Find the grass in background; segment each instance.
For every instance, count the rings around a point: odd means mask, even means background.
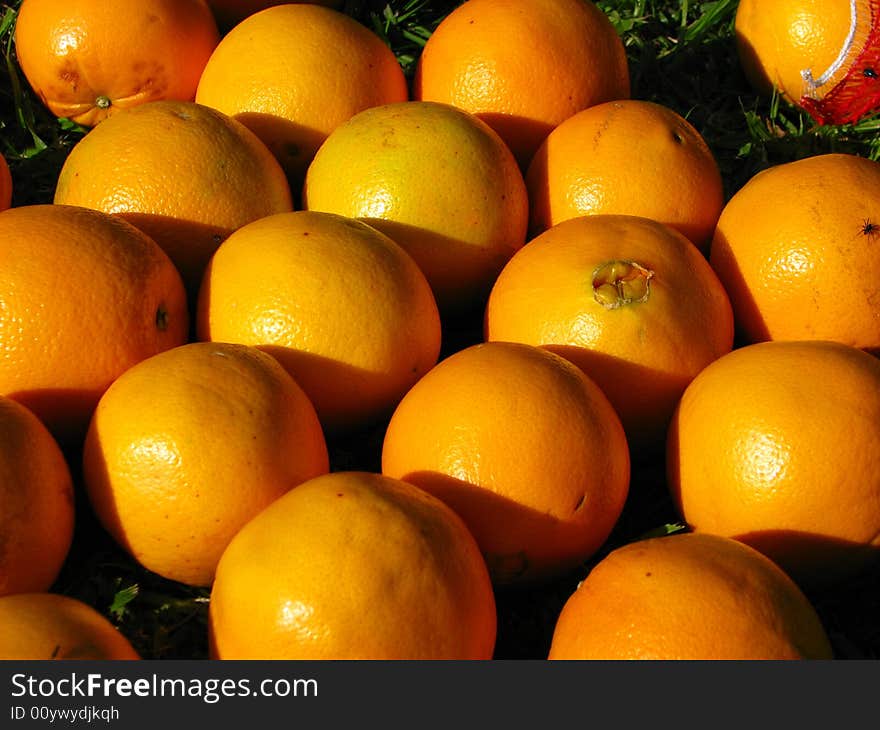
[[[728,196],[764,167],[814,154],[840,151],[880,160],[880,119],[875,116],[853,125],[818,127],[808,116],[777,98],[760,98],[751,90],[737,62],[732,29],[738,0],[600,0],[596,3],[605,11],[623,39],[630,64],[633,97],[662,103],[688,119],[706,139],[722,170]],[[115,622],[145,658],[204,658],[207,654],[207,589],[189,588],[148,573],[122,552],[98,526],[80,487],[75,543],[55,590],[87,600]],[[71,147],[87,132],[69,121],[55,119],[31,92],[16,63],[12,33],[19,0],[0,2],[0,148],[13,170],[14,205],[51,202],[58,171]],[[499,591],[498,658],[544,658],[558,610],[590,566],[541,589]],[[426,0],[346,0],[344,11],[380,35],[395,53],[410,79],[423,45],[439,22],[458,3]],[[873,617],[880,615],[880,591],[873,576],[825,594],[812,596],[840,658],[880,658],[880,629]],[[608,543],[591,564],[618,545],[646,534],[660,534],[681,529],[672,512],[664,481],[656,470],[636,468],[633,477],[632,499]],[[377,468],[375,460],[382,433],[371,433],[332,448],[334,468]],[[79,454],[68,455],[74,474],[78,475]]]
[[[613,22],[624,41],[630,63],[633,97],[657,102],[670,107],[689,120],[704,137],[718,160],[730,196],[760,169],[810,155],[831,152],[847,152],[874,159],[880,158],[879,120],[876,115],[852,125],[820,127],[805,113],[778,97],[764,98],[757,96],[746,80],[736,57],[733,29],[737,0],[716,0],[692,3],[687,0],[603,0],[597,3]]]

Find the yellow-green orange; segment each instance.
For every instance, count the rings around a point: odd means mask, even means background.
[[[308,171],[303,194],[304,208],[364,219],[403,246],[424,271],[442,311],[462,310],[482,302],[500,269],[525,240],[528,211],[526,187],[513,156],[499,136],[475,116],[445,104],[408,102],[386,105],[361,112],[335,130],[320,149]]]

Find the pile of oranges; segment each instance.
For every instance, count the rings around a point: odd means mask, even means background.
[[[880,237],[880,164],[848,154],[819,155],[764,170],[737,191],[726,191],[713,151],[687,119],[663,105],[631,97],[626,51],[610,20],[589,0],[467,0],[451,10],[428,40],[411,80],[383,40],[334,4],[176,0],[23,0],[17,18],[15,49],[21,72],[49,111],[89,128],[63,162],[51,203],[12,206],[15,181],[0,163],[0,576],[0,658],[138,658],[130,640],[95,606],[56,591],[83,509],[145,572],[210,593],[206,640],[211,658],[491,659],[496,653],[499,596],[578,576],[553,620],[550,659],[833,658],[832,644],[808,595],[876,570],[880,550]],[[632,504],[648,498],[633,475],[658,470],[686,530],[611,544]],[[370,452],[352,468],[338,454],[355,442]]]

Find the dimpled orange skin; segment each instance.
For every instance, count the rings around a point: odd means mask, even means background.
[[[720,217],[711,245],[709,261],[724,285],[733,306],[736,325],[744,341],[823,339],[835,340],[868,350],[880,350],[880,301],[876,284],[880,273],[880,163],[848,154],[823,154],[772,167],[756,174],[729,200]]]
[[[117,111],[160,99],[193,100],[201,72],[220,38],[212,13],[204,0],[128,0],[124,3],[101,0],[24,0],[18,14],[15,33],[15,49],[22,71],[37,94],[55,115],[70,118],[80,125],[93,126]]]
[[[74,493],[70,471],[60,448],[46,428],[33,413],[13,400],[0,396],[0,596],[8,594],[46,591],[52,586],[65,560],[72,541],[74,525]]]
[[[251,347],[223,343],[189,343],[138,364],[118,378],[100,401],[84,443],[83,468],[86,490],[93,509],[108,532],[147,569],[172,580],[196,586],[210,586],[221,553],[236,532],[254,515],[299,483],[328,471],[328,452],[314,409],[302,390],[273,358]]]
[[[249,16],[261,10],[274,6],[288,3],[291,0],[207,0],[221,29],[229,29]],[[340,10],[344,0],[311,0],[313,4],[322,5]],[[304,0],[293,0],[298,3]]]
[[[724,193],[721,175],[713,154],[697,130],[673,110],[655,103],[639,100],[622,100],[596,105],[569,118],[551,132],[534,157],[525,176],[530,202],[530,235],[534,236],[564,220],[584,215],[619,214],[643,216],[675,228],[702,250],[706,250],[724,204]]]
[[[492,659],[496,635],[496,608],[490,579],[476,543],[459,517],[440,501],[409,484],[375,474],[360,472],[338,472],[304,483],[266,509],[238,533],[222,557],[212,590],[209,613],[210,652],[213,659],[388,659],[469,660]]]
[[[413,483],[442,499],[461,515],[480,545],[496,585],[540,582],[570,570],[593,554],[607,539],[623,508],[629,487],[630,463],[625,436],[616,413],[600,389],[570,362],[546,350],[522,344],[493,342],[472,346],[441,361],[406,394],[391,418],[383,443],[382,473]]]
[[[94,129],[72,148],[60,170],[53,202],[84,206],[107,212],[128,220],[153,238],[170,255],[191,293],[196,292],[208,259],[227,235],[248,222],[275,213],[290,211],[294,207],[285,174],[267,148],[245,126],[215,110],[190,102],[158,101],[113,116]]]
[[[496,280],[486,308],[485,331],[487,340],[514,341],[547,348],[575,363],[601,387],[621,417],[631,447],[662,449],[669,419],[686,385],[707,365],[731,349],[733,342],[733,315],[727,295],[702,254],[678,232],[646,218],[597,215],[568,220],[534,238],[513,257]],[[597,289],[602,286],[627,286],[626,279],[635,274],[640,290],[603,298]],[[614,261],[621,270],[615,274],[608,272]]]
[[[0,212],[7,209],[11,206],[12,201],[13,183],[10,170],[4,157],[0,154]]]
[[[814,608],[794,582],[770,560],[754,550],[734,540],[713,535],[684,533],[634,542],[617,549],[598,563],[565,604],[555,626],[548,658],[552,660],[768,660],[832,659],[832,646]]]
[[[769,4],[758,0],[740,0],[735,19],[735,36],[738,55],[745,74],[758,91],[769,95],[774,87],[790,102],[797,104],[808,88],[801,72],[809,71],[814,80],[819,80],[834,63],[846,43],[851,23],[849,0],[778,0]],[[853,42],[855,48],[863,48],[871,25],[869,14],[863,13],[857,20]],[[818,96],[830,89],[849,71],[849,65],[845,64],[819,89]]]
[[[735,537],[764,552],[803,585],[829,585],[859,572],[880,553],[880,361],[864,352],[838,342],[766,342],[737,349],[708,366],[686,389],[670,427],[667,457],[668,479],[673,498],[686,522],[695,530]]]
[[[630,97],[629,75],[624,46],[607,16],[591,2],[583,0],[469,0],[447,15],[428,40],[418,62],[413,87],[413,99],[450,103],[478,115],[498,132],[512,150],[524,170],[549,131],[580,110],[613,99]]]
[[[113,380],[138,361],[187,341],[188,317],[185,293],[178,272],[156,243],[128,223],[98,211],[63,205],[19,206],[0,213],[0,392],[33,410],[61,442],[81,439],[97,401]]]
[[[262,218],[233,233],[220,247],[210,262],[201,290],[198,321],[199,339],[240,343],[260,347],[277,358],[309,395],[326,430],[336,432],[358,428],[387,416],[407,390],[437,362],[441,343],[440,317],[429,284],[411,257],[398,244],[365,223],[329,213],[300,211]]]
[[[225,36],[207,63],[198,85],[195,101],[218,109],[244,123],[266,143],[287,173],[295,190],[299,190],[307,168],[320,145],[337,126],[365,108],[407,100],[409,93],[403,70],[389,47],[369,28],[341,12],[309,3],[277,5],[247,18]]]
[[[303,204],[306,209],[330,212],[365,220],[400,244],[415,259],[431,284],[441,312],[461,311],[482,304],[503,264],[525,243],[529,203],[524,181],[513,156],[495,132],[478,118],[448,105],[425,102],[404,102],[365,110],[335,130],[321,148],[308,171],[303,192]]]
[[[98,611],[80,600],[59,594],[39,592],[0,596],[0,660],[139,660],[139,656],[126,637],[121,633]]]

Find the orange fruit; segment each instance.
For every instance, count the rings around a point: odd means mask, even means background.
[[[108,119],[80,140],[71,150],[60,171],[53,202],[84,206],[120,216],[150,235],[166,251],[180,271],[191,294],[196,291],[209,257],[229,233],[249,222],[270,214],[292,210],[293,205],[285,174],[269,151],[245,126],[215,110],[189,102],[161,101],[140,106]]]
[[[74,525],[74,493],[70,471],[59,446],[46,428],[33,413],[13,400],[0,396],[0,547],[0,596],[8,594],[46,591],[52,586],[66,558],[72,541]]]
[[[146,568],[166,578],[192,585],[209,586],[221,553],[235,533],[254,515],[299,483],[328,470],[328,452],[314,409],[302,390],[271,356],[246,346],[221,343],[190,343],[143,361],[119,376],[98,404],[85,441],[83,469],[86,490],[93,509],[106,530]]]
[[[448,105],[425,102],[405,102],[381,106],[359,113],[332,132],[309,167],[303,191],[303,207],[365,220],[403,246],[419,265],[431,285],[441,311],[463,310],[481,304],[502,266],[525,241],[528,211],[527,195],[523,178],[509,150],[491,128],[474,116]]]
[[[111,622],[95,609],[78,599],[58,594],[37,592],[0,596],[0,660],[135,660],[141,659],[126,637],[116,629]]]
[[[327,213],[301,211],[270,216],[244,226],[225,240],[211,260],[203,282],[199,304],[198,333],[200,339],[247,344],[268,351],[288,370],[309,396],[326,430],[350,430],[387,416],[407,390],[437,362],[441,341],[440,317],[431,290],[422,272],[408,254],[388,237],[362,222]]]
[[[221,558],[211,595],[209,617],[211,658],[228,659],[491,659],[496,636],[496,608],[491,583],[477,545],[460,518],[437,499],[407,483],[366,472],[338,472],[303,483],[252,520],[236,535]]]
[[[526,174],[530,205],[530,235],[536,235],[558,223],[578,216],[600,214],[626,214],[650,218],[676,229],[702,250],[707,248],[725,201],[722,178],[714,156],[697,130],[686,120],[668,107],[642,100],[622,100],[596,105],[569,118],[551,132],[535,155]]]
[[[670,427],[667,458],[669,486],[683,518],[696,531],[732,536],[762,551],[804,585],[828,585],[860,572],[880,554],[880,361],[858,349],[834,341],[766,342],[737,349],[709,365],[686,389]]]
[[[0,392],[30,408],[62,442],[82,436],[100,396],[117,376],[139,361],[186,341],[188,317],[184,290],[178,272],[156,243],[127,222],[97,211],[72,206],[32,205],[12,208],[0,214],[0,349]]]
[[[0,212],[9,208],[12,202],[12,189],[13,183],[10,171],[7,163],[3,155],[0,155]]]
[[[736,47],[742,67],[748,79],[759,92],[768,94],[774,89],[791,103],[803,106],[821,123],[853,122],[880,104],[880,89],[875,68],[876,54],[875,8],[870,0],[779,0],[770,4],[754,0],[741,0],[738,4],[735,20]]]
[[[192,100],[202,71],[219,39],[217,27],[208,5],[202,0],[127,0],[123,3],[100,0],[23,0],[18,13],[15,32],[15,51],[23,73],[36,93],[54,115],[70,118],[78,124],[92,126],[119,110],[160,99]]]
[[[487,340],[513,341],[545,347],[575,363],[602,388],[621,418],[631,446],[638,450],[658,444],[662,450],[666,427],[678,400],[688,383],[708,364],[733,348],[732,307],[720,282],[702,254],[678,232],[652,220],[630,216],[597,215],[571,219],[549,229],[518,251],[503,269],[490,294],[484,323]]]
[[[405,101],[408,97],[407,83],[402,69],[391,49],[369,28],[343,13],[315,4],[301,3],[278,5],[246,18],[225,36],[207,63],[198,85],[196,101],[218,109],[244,123],[266,143],[289,175],[293,187],[298,190],[306,170],[319,146],[338,125],[364,109],[387,103]]]
[[[480,545],[496,585],[541,581],[562,574],[586,560],[605,542],[620,515],[628,492],[630,465],[625,436],[616,413],[597,385],[567,360],[548,351],[524,344],[495,342],[473,345],[442,360],[404,396],[391,418],[383,441],[382,473],[412,483],[439,497],[461,515]]]
[[[277,5],[285,4],[291,0],[207,0],[219,25],[222,30],[229,29],[249,16],[269,7]],[[343,0],[311,0],[312,3],[338,9],[343,5]],[[304,0],[293,0],[293,2],[300,2]]]
[[[716,535],[683,533],[633,542],[615,550],[597,564],[564,605],[555,625],[549,655],[550,660],[763,660],[832,659],[832,646],[815,610],[796,584],[772,561],[742,543]]]
[[[425,44],[414,76],[413,95],[416,99],[449,103],[478,115],[500,134],[524,169],[549,131],[580,110],[610,100],[630,97],[628,65],[623,43],[606,15],[590,0],[468,0],[445,17]]]
[[[829,339],[871,350],[880,350],[880,320],[877,316],[876,282],[880,276],[880,259],[871,253],[880,235],[880,163],[849,154],[824,154],[770,167],[751,178],[728,202],[721,215],[710,248],[710,262],[729,294],[738,330],[744,342],[802,339]]]

